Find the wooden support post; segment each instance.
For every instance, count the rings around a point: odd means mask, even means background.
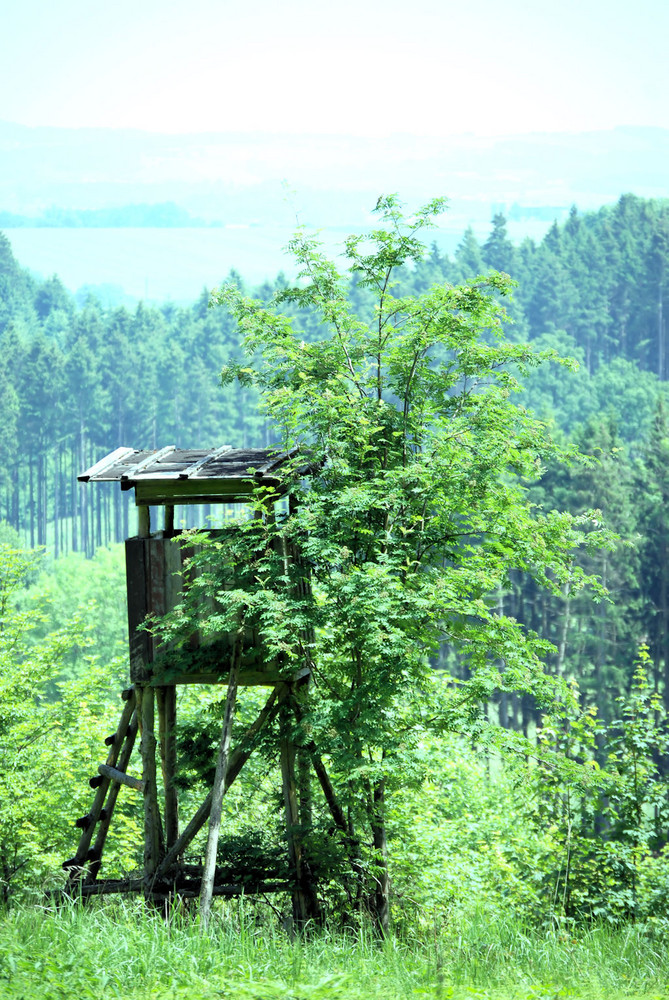
[[[280,753],[286,832],[289,860],[293,881],[292,897],[294,922],[299,927],[304,927],[310,915],[308,901],[303,886],[303,869],[302,846],[299,825],[299,816],[297,786],[295,772],[296,749],[291,736],[292,719],[290,707],[291,687],[287,686],[281,700],[280,713]]]
[[[150,535],[150,506],[141,505],[137,507],[138,515],[138,537],[143,538],[148,538]]]
[[[206,928],[209,918],[215,880],[216,859],[222,814],[222,801],[224,796],[229,760],[229,751],[239,672],[243,642],[242,626],[240,625],[235,640],[226,698],[225,714],[219,750],[211,803],[209,833],[202,879],[200,898],[200,916],[202,927]]]
[[[162,833],[157,793],[156,742],[154,730],[154,690],[150,687],[138,687],[137,694],[142,726],[140,749],[143,767],[144,797],[144,890],[146,898],[150,898],[154,877],[160,861]]]
[[[278,711],[276,690],[273,690],[263,709],[255,721],[245,734],[239,747],[230,755],[225,784],[225,793],[229,789],[253,751],[257,734],[274,718]],[[169,870],[171,866],[184,851],[203,826],[210,814],[212,799],[212,793],[210,792],[175,844],[168,850],[157,872],[157,878],[164,876]]]
[[[164,510],[165,514],[164,529],[164,534],[166,537],[170,537],[174,535],[174,505],[165,505]]]
[[[176,744],[176,687],[173,685],[156,688],[156,694],[159,723],[159,736],[160,756],[164,787],[165,839],[168,851],[179,838],[178,819],[178,796],[175,784],[175,778],[177,761]]]

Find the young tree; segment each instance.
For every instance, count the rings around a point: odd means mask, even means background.
[[[421,774],[413,755],[427,726],[461,730],[478,721],[480,706],[496,688],[531,691],[540,698],[548,695],[551,683],[542,669],[546,644],[500,612],[498,598],[513,570],[531,573],[540,584],[556,591],[568,580],[577,591],[585,577],[570,567],[582,520],[566,514],[538,509],[528,500],[527,485],[541,474],[543,457],[556,451],[541,426],[511,401],[517,373],[537,364],[543,356],[501,339],[505,315],[498,298],[510,292],[511,280],[495,273],[462,286],[436,285],[420,296],[399,298],[393,279],[397,269],[420,261],[426,252],[420,237],[444,205],[437,199],[406,221],[395,197],[379,200],[380,226],[365,236],[350,236],[345,243],[346,269],[341,274],[312,237],[301,231],[289,245],[301,268],[298,285],[281,291],[270,308],[230,287],[213,296],[232,310],[245,334],[246,361],[227,366],[222,380],[257,388],[283,448],[300,447],[286,482],[291,496],[285,518],[259,517],[227,528],[200,556],[202,564],[175,622],[186,636],[196,624],[211,631],[238,627],[240,617],[258,630],[268,656],[310,665],[313,681],[308,702],[301,705],[294,739],[331,770],[330,810],[354,874],[351,903],[371,908],[383,930],[389,923],[386,798]],[[430,669],[429,656],[443,640],[455,646],[468,662],[470,679],[454,690]],[[280,309],[286,303],[316,312],[323,334],[307,344]],[[348,290],[351,277],[374,296],[372,320],[364,322],[350,305]],[[287,548],[297,549],[310,571],[311,587],[306,587],[284,561]],[[222,613],[212,619],[202,594],[215,595]]]

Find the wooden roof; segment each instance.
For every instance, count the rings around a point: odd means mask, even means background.
[[[217,497],[234,499],[247,497],[257,485],[271,486],[278,482],[277,475],[284,462],[295,454],[297,449],[281,453],[271,449],[235,449],[230,446],[224,446],[214,449],[178,449],[174,445],[153,451],[139,450],[127,447],[118,448],[77,477],[80,482],[119,481],[122,489],[135,488],[137,504],[193,503],[215,501]]]

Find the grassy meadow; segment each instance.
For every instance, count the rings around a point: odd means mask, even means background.
[[[669,996],[669,956],[663,936],[630,924],[620,931],[602,927],[579,931],[573,936],[560,930],[537,933],[510,919],[492,920],[484,914],[438,926],[421,940],[401,940],[391,936],[382,942],[366,931],[344,934],[320,930],[293,941],[263,905],[246,902],[219,911],[204,935],[191,915],[177,914],[167,919],[146,912],[140,902],[118,902],[85,908],[70,904],[57,910],[38,906],[14,908],[0,919],[0,997],[14,1000],[96,998],[134,1000],[181,998],[192,1000],[401,1000],[414,997],[456,1000],[600,1000],[660,1000]]]

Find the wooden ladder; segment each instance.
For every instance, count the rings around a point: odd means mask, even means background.
[[[90,811],[75,821],[75,826],[83,831],[75,855],[63,863],[63,868],[69,872],[64,892],[74,896],[86,884],[95,882],[101,866],[102,854],[114,811],[121,783],[130,784],[136,788],[141,788],[141,782],[127,777],[125,772],[130,760],[138,729],[137,701],[135,691],[133,687],[123,690],[122,697],[125,703],[116,732],[106,738],[105,744],[110,748],[105,765],[100,765],[99,774],[89,779],[89,783],[96,792]]]

